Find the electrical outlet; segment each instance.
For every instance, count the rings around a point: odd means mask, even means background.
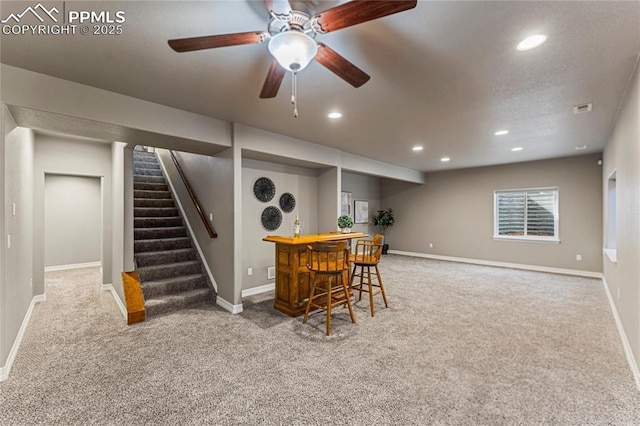
[[[213,213],[210,213],[209,216],[209,220],[212,221],[213,221]]]
[[[9,235],[7,235],[7,248],[11,248],[11,236]]]
[[[248,268],[247,273],[248,276],[252,276],[253,272],[252,268]]]
[[[276,274],[275,273],[275,267],[268,267],[267,272],[267,279],[274,279]]]
[[[576,260],[578,261],[582,261],[582,257],[581,254],[577,254],[576,256]]]
[[[15,216],[16,214],[16,204],[14,201],[12,204],[12,215]]]
[[[433,248],[433,243],[429,243],[429,248]]]

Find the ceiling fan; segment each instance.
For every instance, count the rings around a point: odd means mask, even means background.
[[[326,45],[315,41],[316,34],[324,34],[414,8],[418,0],[392,0],[388,1],[376,0],[353,0],[312,16],[297,10],[293,10],[287,0],[262,0],[271,16],[266,31],[257,31],[186,38],[169,40],[170,47],[177,52],[184,52],[238,45],[268,42],[268,49],[274,58],[268,72],[260,94],[260,98],[272,98],[276,96],[287,71],[293,73],[293,89],[292,102],[294,106],[294,116],[297,116],[296,103],[296,74],[306,67],[313,59],[356,88],[361,86],[369,80],[370,76]]]

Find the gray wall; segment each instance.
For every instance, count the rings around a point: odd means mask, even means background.
[[[248,159],[244,159],[242,163],[242,192],[243,242],[242,246],[243,258],[243,290],[273,282],[275,280],[267,278],[267,268],[275,266],[274,252],[274,244],[262,241],[265,236],[270,235],[293,236],[293,223],[297,213],[302,225],[301,234],[318,234],[318,185],[317,170]],[[289,213],[283,212],[283,220],[281,225],[276,231],[266,231],[261,224],[261,212],[268,206],[275,206],[279,208],[279,197],[286,192],[293,194],[296,199],[295,209]],[[258,200],[253,193],[253,186],[256,180],[263,176],[271,179],[276,187],[276,194],[273,200],[265,203]],[[253,275],[248,277],[247,270],[250,266],[253,270]]]
[[[101,178],[91,177],[46,174],[45,179],[45,267],[86,263],[91,262],[99,262],[101,258],[102,214],[101,209]]]
[[[4,231],[2,244],[4,256],[4,267],[0,272],[2,276],[2,311],[0,315],[2,328],[0,350],[0,367],[4,366],[34,294],[43,294],[42,289],[32,290],[33,254],[33,228],[34,206],[33,200],[34,134],[30,129],[16,127],[8,113],[3,118],[6,135],[3,135],[4,161],[3,167],[4,177],[4,200],[2,216]],[[6,238],[11,235],[11,245],[9,248]],[[16,206],[16,214],[13,216],[13,202]]]
[[[340,184],[341,176],[339,167],[333,167],[319,171],[318,178],[318,233],[326,233],[338,230],[337,219],[340,214]]]
[[[185,211],[201,249],[213,275],[217,287],[218,297],[232,304],[240,303],[235,300],[234,275],[234,234],[233,149],[228,149],[215,156],[206,156],[180,152],[175,152],[181,166],[188,178],[207,215],[213,212],[213,220],[212,224],[218,235],[217,239],[211,239],[203,225],[201,220],[171,159],[168,150],[157,149],[158,153],[176,190],[179,199]]]
[[[606,192],[607,177],[616,170],[616,187],[617,215],[616,219],[617,263],[613,263],[605,256],[603,261],[605,278],[636,361],[636,369],[640,368],[640,71],[637,66],[612,136],[604,152],[604,162],[603,187]],[[605,225],[604,230],[604,240],[607,241],[608,231]],[[606,199],[604,205],[606,222]]]
[[[396,224],[387,234],[387,242],[396,250],[464,258],[598,272],[602,271],[602,167],[597,165],[599,154],[540,161],[433,173],[427,174],[424,186],[383,180],[381,187],[381,206],[394,208]],[[533,188],[540,187],[559,187],[559,230],[560,244],[553,243],[493,240],[493,190]],[[576,254],[582,254],[582,261],[576,261]]]
[[[103,283],[112,283],[112,182],[111,145],[68,136],[46,135],[38,134],[36,138],[35,151],[34,189],[33,194],[35,205],[33,250],[34,258],[34,294],[44,294],[44,254],[45,250],[44,237],[44,228],[45,174],[54,174],[73,175],[98,178],[102,178],[102,249]],[[61,251],[66,243],[62,241],[57,241]]]
[[[353,231],[367,233],[372,236],[378,232],[377,228],[373,224],[373,217],[380,208],[380,178],[356,173],[347,172],[343,170],[341,183],[342,191],[351,192],[353,201],[360,200],[368,201],[369,205],[369,222],[366,224],[354,224]],[[354,207],[352,201],[352,212]]]

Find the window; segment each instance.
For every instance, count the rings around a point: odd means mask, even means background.
[[[516,239],[550,241],[559,241],[558,234],[558,188],[544,188],[540,189],[532,189],[494,192],[494,238],[501,239]]]

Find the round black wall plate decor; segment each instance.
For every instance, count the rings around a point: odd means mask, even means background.
[[[294,198],[293,194],[287,192],[287,193],[282,194],[279,200],[279,204],[281,209],[286,213],[288,213],[294,210],[296,203],[295,196]]]
[[[254,194],[259,201],[266,202],[270,201],[275,197],[276,188],[274,182],[270,179],[266,177],[261,177],[256,180],[253,188]]]
[[[282,213],[278,208],[273,206],[269,206],[263,210],[261,217],[261,221],[264,228],[269,231],[273,231],[279,228],[282,222]]]

